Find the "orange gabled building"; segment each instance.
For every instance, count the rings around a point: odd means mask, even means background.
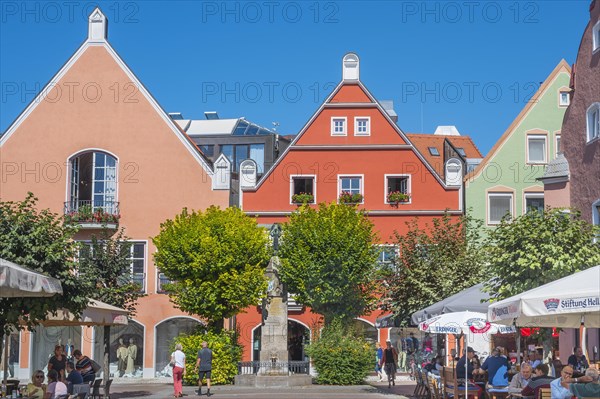
[[[394,112],[383,107],[360,81],[360,62],[357,55],[350,53],[343,57],[343,79],[305,125],[268,173],[255,183],[241,188],[240,204],[245,213],[258,219],[259,223],[266,225],[285,222],[290,214],[298,208],[296,194],[311,194],[313,203],[338,201],[340,194],[346,192],[363,196],[358,207],[368,211],[382,244],[393,242],[394,232],[406,233],[406,222],[418,216],[420,225],[430,222],[433,218],[442,216],[446,210],[452,215],[463,215],[463,192],[462,179],[467,157],[481,158],[480,151],[469,149],[472,154],[461,155],[456,152],[445,151],[443,144],[453,140],[449,137],[432,139],[444,160],[442,167],[434,167],[424,154],[425,147],[420,148],[397,126]],[[303,360],[302,351],[293,347],[295,341],[303,341],[319,316],[300,307],[289,306],[289,324],[290,360]],[[254,350],[244,352],[244,360],[258,360],[261,318],[260,307],[255,307],[237,316],[244,345]],[[385,341],[389,336],[389,329],[376,329],[375,322],[381,312],[363,316],[357,323],[374,340]],[[409,197],[403,202],[389,203],[388,192],[400,191]],[[389,255],[395,251],[384,251],[382,262]]]

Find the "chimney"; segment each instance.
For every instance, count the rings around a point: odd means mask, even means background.
[[[96,7],[89,17],[88,22],[88,41],[93,42],[103,42],[107,40],[108,22],[106,16],[102,12],[99,7]]]
[[[359,81],[359,58],[356,54],[352,53],[347,53],[343,58],[343,81]]]
[[[393,122],[397,124],[398,116],[394,109],[394,104],[393,100],[382,100],[378,102],[380,103],[380,104],[393,121]]]

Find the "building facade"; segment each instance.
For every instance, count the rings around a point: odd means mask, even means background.
[[[259,223],[268,226],[274,223],[284,223],[304,200],[311,204],[340,201],[341,196],[350,194],[355,196],[359,209],[366,209],[382,244],[386,246],[379,261],[385,262],[395,255],[393,244],[395,232],[406,233],[406,222],[416,217],[421,227],[447,212],[457,217],[463,214],[463,194],[462,179],[467,154],[462,158],[451,143],[452,136],[416,135],[415,140],[422,139],[424,144],[417,145],[395,124],[395,113],[387,106],[376,100],[360,80],[360,62],[357,55],[351,53],[344,57],[342,63],[343,79],[313,115],[272,168],[253,185],[242,186],[240,204],[245,213],[258,219]],[[310,332],[320,324],[320,316],[303,307],[295,305],[292,299],[289,311],[288,337],[290,345],[290,360],[304,360],[302,346],[310,336]],[[237,316],[242,343],[253,350],[244,352],[244,360],[257,360],[260,349],[261,309],[256,306]],[[355,322],[357,328],[373,341],[398,340],[390,334],[390,328],[375,328],[375,320],[383,314],[377,312],[360,317]],[[432,146],[441,161],[434,167],[422,151],[428,151]],[[401,201],[392,201],[389,196],[393,191],[403,194]],[[477,151],[469,157],[482,157]]]
[[[90,217],[92,212],[102,212],[110,229],[124,228],[133,243],[131,255],[132,277],[147,295],[138,301],[137,313],[126,327],[111,327],[111,372],[131,378],[156,376],[168,371],[170,356],[169,345],[172,338],[199,325],[202,318],[185,314],[174,308],[167,295],[161,293],[161,276],[154,264],[152,255],[156,250],[150,238],[160,232],[160,223],[180,213],[182,208],[204,209],[212,205],[227,207],[229,203],[229,186],[218,182],[213,163],[203,155],[196,145],[159,105],[107,41],[107,19],[98,8],[90,15],[88,38],[0,138],[0,150],[3,181],[1,195],[3,201],[24,199],[29,191],[39,197],[38,208],[78,217],[80,228],[75,240],[88,241],[102,226]],[[35,333],[24,332],[13,341],[20,342],[20,352],[11,366],[11,374],[23,379],[29,379],[32,370],[44,369],[56,343],[69,344],[98,360],[102,352],[103,328],[39,327]],[[134,364],[131,370],[117,370],[116,355],[121,340],[134,354]],[[118,99],[112,95],[118,88],[122,95]]]
[[[543,175],[546,165],[560,153],[562,120],[569,101],[569,81],[571,69],[563,59],[547,78],[479,165],[465,177],[466,203],[467,210],[473,217],[483,220],[486,227],[491,228],[499,224],[502,218],[507,214],[514,218],[525,213],[530,209],[544,210],[545,204],[543,184],[537,179]]]
[[[572,207],[581,211],[582,219],[600,226],[600,1],[594,0],[589,4],[590,19],[583,33],[570,81],[570,104],[565,113],[562,123],[562,150],[565,154],[548,166],[542,179],[545,196],[553,200],[548,204],[553,207]],[[573,329],[565,329],[560,335],[560,358],[565,359],[572,354],[573,347],[581,344],[580,331]],[[586,329],[588,347],[585,349],[589,358],[597,360],[600,343],[600,329]]]

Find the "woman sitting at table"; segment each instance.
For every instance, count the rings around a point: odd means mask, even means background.
[[[47,385],[43,384],[45,376],[42,370],[36,370],[32,376],[32,382],[27,385],[25,395],[32,399],[43,399],[45,394],[46,386]]]
[[[44,395],[44,399],[55,399],[59,397],[64,395],[68,395],[67,386],[63,382],[59,381],[59,374],[54,370],[50,370],[48,373],[48,386]]]

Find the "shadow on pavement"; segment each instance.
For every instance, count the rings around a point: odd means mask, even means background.
[[[111,393],[110,397],[113,399],[138,398],[147,397],[152,395],[154,394],[148,391],[129,391],[127,392],[115,393]]]

